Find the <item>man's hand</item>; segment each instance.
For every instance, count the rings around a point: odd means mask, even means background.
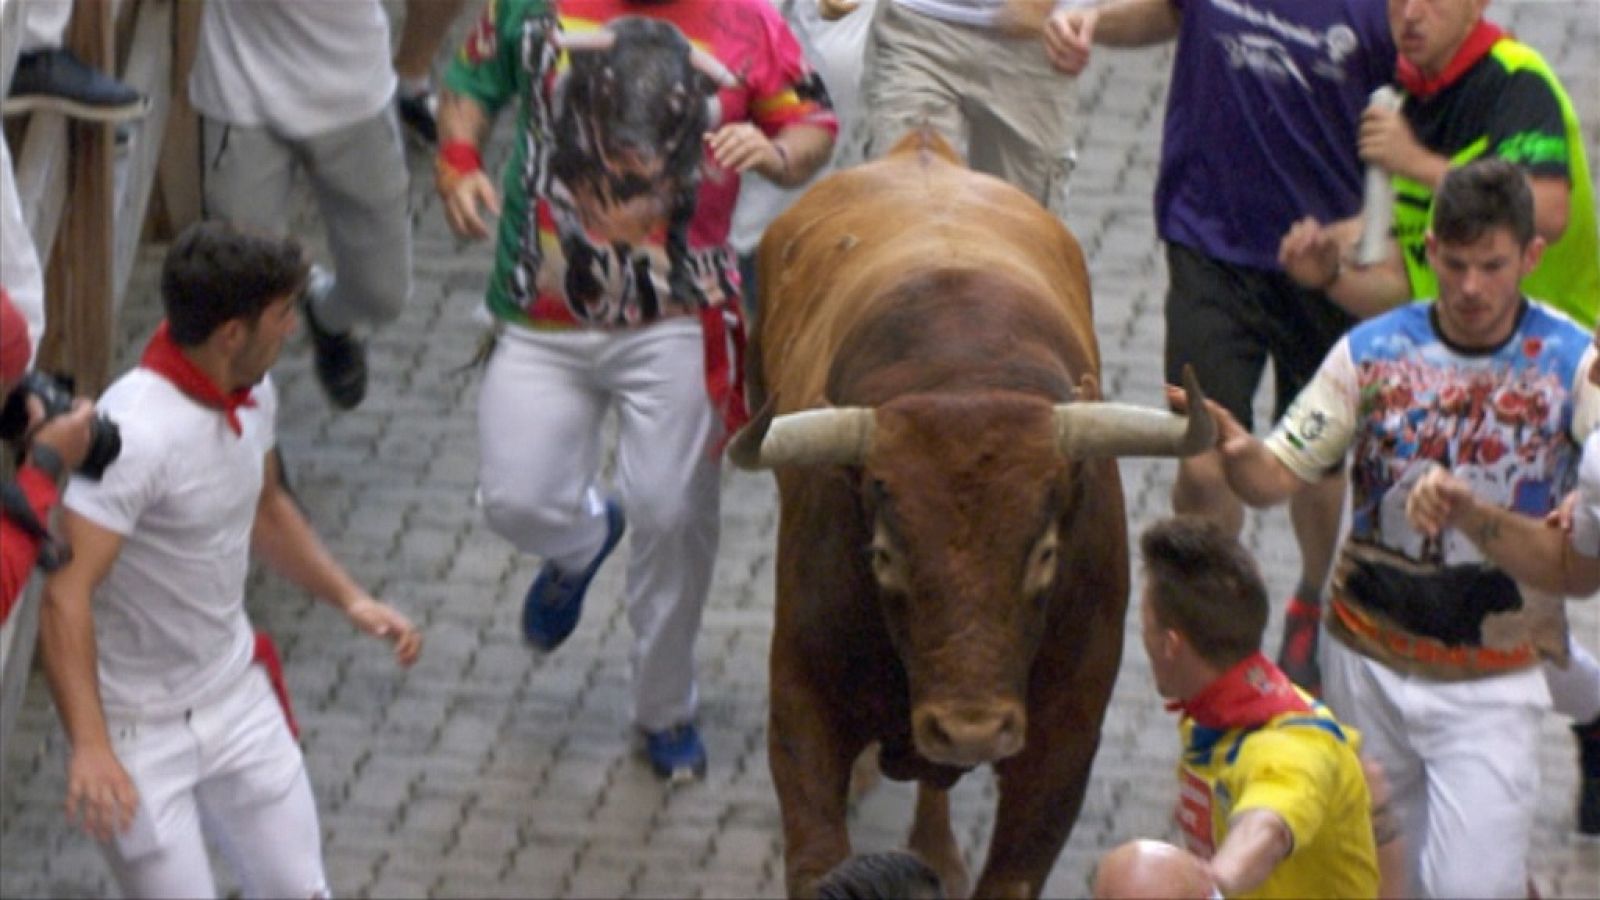
[[[1430,155],[1416,138],[1409,124],[1398,109],[1386,109],[1378,105],[1369,105],[1361,116],[1358,140],[1359,157],[1366,163],[1380,167],[1387,172],[1417,179],[1419,161]]]
[[[1216,441],[1215,448],[1225,456],[1231,452],[1236,455],[1244,451],[1252,441],[1252,436],[1234,416],[1220,403],[1210,398],[1204,398],[1207,408],[1210,412],[1216,427]],[[1187,396],[1183,388],[1179,386],[1168,384],[1165,388],[1166,396],[1170,409],[1175,413],[1186,415],[1189,410]]]
[[[78,825],[95,840],[104,842],[125,831],[131,823],[138,804],[138,791],[111,749],[106,746],[74,748],[68,766],[66,807],[67,821]]]
[[[481,169],[469,172],[446,172],[441,167],[436,184],[447,223],[455,235],[468,239],[481,239],[489,236],[489,226],[480,212],[480,203],[492,217],[499,217],[501,210],[499,195],[487,174]]]
[[[704,142],[717,166],[743,174],[752,170],[771,181],[783,180],[788,168],[787,160],[772,141],[756,126],[748,122],[734,122],[704,135]]]
[[[1056,12],[1047,20],[1044,30],[1045,49],[1053,67],[1066,74],[1079,75],[1088,63],[1098,14],[1095,9],[1073,9]]]
[[[1427,471],[1412,489],[1406,500],[1406,514],[1410,525],[1429,537],[1437,537],[1445,528],[1450,527],[1460,514],[1471,507],[1475,500],[1471,487],[1442,467],[1435,465]]]
[[[88,399],[78,398],[69,412],[43,422],[33,433],[27,444],[48,447],[59,455],[67,471],[74,471],[83,463],[90,445],[92,423],[95,413],[94,406]],[[44,410],[37,397],[28,397],[29,421],[37,421],[44,418]]]
[[[822,19],[829,21],[836,21],[855,11],[859,5],[859,0],[817,0],[819,13]]]
[[[1335,232],[1310,217],[1305,217],[1296,222],[1280,241],[1278,260],[1290,278],[1303,287],[1324,290],[1334,281],[1340,270],[1341,251]]]
[[[1545,520],[1545,526],[1557,529],[1570,536],[1573,530],[1576,507],[1580,499],[1580,491],[1574,489],[1564,497],[1557,507],[1547,514]]]
[[[408,667],[414,663],[420,654],[422,643],[422,635],[406,617],[391,607],[368,596],[362,595],[344,606],[346,614],[357,628],[367,634],[388,640],[393,644],[396,660],[402,667]]]

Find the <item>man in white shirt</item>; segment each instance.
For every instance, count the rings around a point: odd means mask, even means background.
[[[389,22],[378,0],[351,2],[289,2],[285,0],[210,0],[204,11],[196,60],[189,81],[190,100],[202,117],[205,213],[274,234],[288,234],[292,177],[302,169],[315,193],[327,231],[334,273],[315,269],[306,298],[306,318],[313,345],[317,378],[332,403],[340,409],[353,409],[364,400],[367,382],[366,348],[352,329],[385,324],[398,316],[412,290],[411,229],[408,205],[409,177],[394,106],[397,79],[390,62]]]
[[[228,855],[246,896],[327,896],[316,810],[271,641],[253,632],[244,607],[244,585],[252,551],[289,580],[341,610],[359,630],[391,642],[400,665],[411,665],[420,651],[422,637],[404,616],[366,593],[329,555],[284,487],[273,450],[277,396],[267,373],[295,324],[296,300],[307,279],[307,265],[294,239],[251,235],[214,221],[193,226],[175,241],[164,263],[161,285],[166,317],[137,366],[109,387],[99,406],[121,425],[122,453],[97,482],[75,476],[65,496],[64,532],[74,555],[47,581],[40,625],[41,658],[72,749],[67,772],[67,813],[100,842],[124,895],[164,897],[216,894],[200,822]]]

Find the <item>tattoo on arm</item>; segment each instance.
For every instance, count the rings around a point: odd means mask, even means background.
[[[1486,547],[1499,539],[1501,532],[1501,524],[1497,516],[1492,511],[1476,531],[1476,542],[1482,547]]]
[[[1371,816],[1375,846],[1381,847],[1400,837],[1400,829],[1390,803],[1386,801],[1372,809]]]

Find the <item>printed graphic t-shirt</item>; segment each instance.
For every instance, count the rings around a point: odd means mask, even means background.
[[[1363,173],[1357,154],[1357,122],[1372,90],[1392,80],[1396,55],[1383,0],[1173,0],[1182,15],[1164,124],[1155,206],[1159,236],[1228,263],[1278,272],[1277,251],[1282,235],[1303,215],[1330,222],[1354,215],[1360,208]]]
[[[794,36],[769,0],[650,5],[608,0],[493,0],[445,76],[446,86],[495,112],[511,101],[517,103],[517,133],[503,179],[503,209],[487,306],[497,317],[516,324],[544,328],[629,328],[738,301],[738,272],[727,239],[740,179],[736,172],[717,167],[704,147],[704,136],[727,122],[753,121],[768,137],[801,122],[834,131],[838,128],[820,81],[806,63]]]

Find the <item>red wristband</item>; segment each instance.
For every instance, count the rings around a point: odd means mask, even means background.
[[[482,170],[482,161],[478,148],[467,140],[454,140],[443,143],[440,147],[438,157],[440,162],[458,174],[465,174]]]

